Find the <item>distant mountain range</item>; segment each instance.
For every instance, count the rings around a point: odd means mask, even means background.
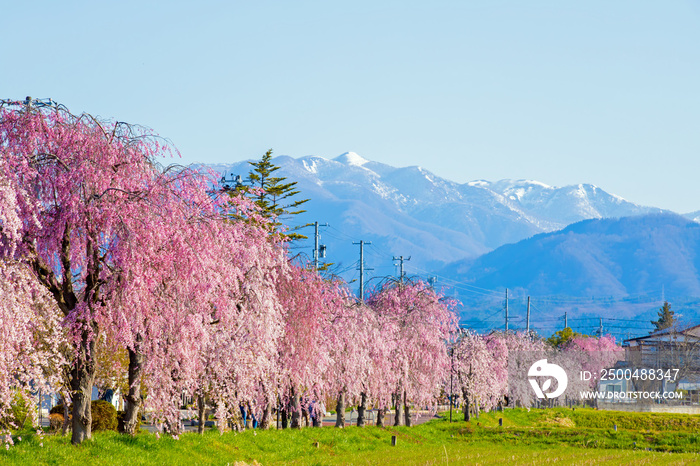
[[[502,328],[504,324],[503,293],[488,293],[487,290],[509,288],[510,302],[510,328],[523,328],[525,323],[526,296],[532,296],[532,327],[544,336],[564,327],[564,314],[569,316],[568,325],[581,333],[596,333],[600,328],[620,339],[643,335],[653,330],[649,322],[658,318],[658,311],[664,300],[670,301],[680,324],[697,324],[700,320],[700,224],[675,214],[653,214],[627,218],[584,220],[557,232],[541,234],[514,244],[505,245],[474,260],[459,261],[446,267],[441,273],[458,283],[458,294],[463,303],[462,322],[478,329]]]
[[[278,174],[298,183],[302,198],[311,199],[304,206],[308,211],[291,220],[297,225],[314,222],[329,223],[330,227],[321,228],[321,242],[328,247],[327,261],[334,264],[333,270],[349,281],[356,279],[359,248],[353,241],[364,240],[373,243],[364,250],[369,278],[396,274],[392,258],[401,255],[412,258],[405,264],[408,275],[435,276],[465,303],[465,313],[494,297],[491,291],[510,287],[516,295],[527,293],[536,295],[628,299],[633,295],[655,293],[660,296],[662,285],[668,296],[700,296],[700,282],[696,257],[699,211],[681,217],[658,208],[638,205],[590,184],[556,187],[529,180],[474,181],[461,184],[440,177],[421,167],[395,167],[367,160],[351,151],[332,159],[315,156],[296,158],[285,156],[275,157],[272,163],[281,167]],[[246,175],[251,170],[248,161],[227,165],[207,165],[219,173]],[[295,245],[293,251],[311,256],[313,228],[305,228],[300,231],[311,238]]]
[[[700,224],[674,214],[654,214],[616,219],[598,219],[581,221],[556,232],[539,234],[514,244],[505,245],[475,259],[454,262],[442,270],[441,274],[478,289],[495,289],[510,288],[512,296],[521,298],[527,294],[551,297],[554,302],[560,301],[557,297],[578,297],[600,306],[623,298],[648,302],[660,301],[661,297],[686,299],[700,295]]]
[[[526,180],[476,181],[460,184],[439,177],[420,167],[397,168],[364,159],[349,151],[331,160],[313,155],[296,159],[285,156],[275,157],[272,162],[281,167],[278,173],[298,183],[302,196],[311,199],[305,206],[309,212],[294,221],[305,223],[311,221],[327,222],[353,239],[366,239],[388,255],[412,255],[412,264],[433,267],[461,259],[477,257],[504,244],[517,242],[538,233],[554,231],[583,219],[617,217],[663,212],[657,208],[637,205],[589,184],[561,187],[551,187],[539,182]],[[228,165],[208,165],[220,173],[247,175],[251,166],[246,161]],[[346,254],[332,244],[329,260],[345,264],[357,260],[355,253]]]

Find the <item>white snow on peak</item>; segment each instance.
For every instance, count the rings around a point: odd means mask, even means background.
[[[531,185],[539,186],[547,189],[552,188],[552,186],[546,184],[535,180],[524,180],[524,183]]]
[[[348,165],[352,165],[360,167],[369,162],[367,159],[365,159],[356,153],[354,152],[346,152],[332,160]]]
[[[538,181],[521,179],[517,180],[509,179],[503,179],[490,184],[488,188],[495,192],[504,196],[509,199],[516,201],[524,201],[526,197],[529,197],[545,191],[550,191],[554,189],[550,186]]]
[[[612,193],[608,193],[618,204],[624,202],[628,202],[637,206],[638,206],[638,204],[628,201],[624,198],[618,195]]]
[[[420,166],[416,166],[416,168],[424,177],[429,183],[434,183],[434,179],[430,176],[433,175],[427,170]]]
[[[536,186],[547,189],[552,187],[544,183],[534,180],[530,180],[520,179],[516,180],[512,179],[504,179],[497,182],[499,184],[513,188],[527,187]]]
[[[302,163],[305,169],[311,173],[315,173],[314,174],[318,173],[317,161],[313,160],[303,160]]]

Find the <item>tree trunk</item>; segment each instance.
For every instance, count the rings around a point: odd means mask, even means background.
[[[403,399],[404,409],[404,413],[405,425],[408,427],[412,426],[411,425],[410,409],[408,403],[406,393],[404,390]]]
[[[321,410],[319,404],[315,401],[310,408],[310,414],[312,421],[313,427],[322,427],[323,416],[325,415],[325,410]]]
[[[395,410],[394,422],[394,426],[398,426],[402,425],[402,404],[399,393],[393,396],[394,400]]]
[[[291,428],[301,429],[301,410],[299,396],[297,396],[294,388],[292,388],[290,401],[291,403]]]
[[[287,408],[288,407],[285,406],[281,407],[281,423],[282,429],[284,429],[288,428],[289,424],[289,420]]]
[[[367,397],[365,392],[361,392],[361,401],[358,407],[358,411],[357,426],[360,427],[365,427],[365,417],[367,402]]]
[[[464,397],[463,409],[464,413],[464,421],[470,421],[470,407],[469,398],[465,396]]]
[[[206,422],[206,404],[204,395],[200,394],[197,399],[198,401],[198,433],[203,434]]]
[[[66,435],[69,430],[71,425],[69,413],[69,398],[64,392],[62,395],[63,402],[64,418],[62,429],[62,435]]]
[[[79,444],[86,440],[91,438],[91,399],[95,373],[95,364],[94,360],[95,350],[94,339],[91,338],[87,331],[82,331],[81,340],[79,350],[75,363],[71,370],[71,385],[73,406],[72,429],[72,434],[71,443],[75,445]],[[96,329],[93,329],[96,335]]]
[[[259,428],[264,430],[270,428],[271,422],[271,418],[272,408],[271,403],[268,399],[265,404],[265,407],[263,411],[261,420],[259,424]]]
[[[140,392],[141,384],[141,376],[144,360],[144,356],[140,349],[140,344],[144,338],[138,335],[134,346],[134,350],[128,349],[129,359],[128,374],[129,390],[125,397],[127,402],[125,407],[124,418],[124,432],[133,436],[137,434],[136,429],[141,403],[141,396]]]
[[[169,420],[165,421],[166,430],[169,434],[175,436],[179,436],[179,435],[181,431],[180,426],[181,422],[179,418],[179,413],[178,416],[174,423]]]
[[[231,430],[235,430],[237,432],[244,431],[246,427],[246,423],[244,420],[243,412],[247,409],[245,407],[240,401],[238,404],[238,409],[233,409],[231,415],[227,419],[228,425]],[[248,416],[248,412],[246,411],[246,419]],[[219,421],[220,423],[223,421]]]
[[[301,406],[302,427],[308,427],[310,426],[309,411],[308,407],[305,403],[301,402],[300,406]],[[304,401],[302,400],[300,399],[300,401]]]
[[[378,408],[377,411],[377,415],[376,426],[381,427],[385,426],[384,425],[384,419],[386,411],[386,409],[384,408]]]
[[[345,426],[345,395],[344,391],[341,391],[338,396],[337,400],[336,411],[336,420],[335,427],[344,428]]]
[[[71,428],[71,423],[69,413],[69,409],[68,405],[64,405],[64,419],[62,427],[62,435],[66,435]]]

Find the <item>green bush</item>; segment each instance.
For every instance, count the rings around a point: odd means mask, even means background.
[[[61,404],[57,404],[50,409],[49,414],[59,414],[63,416],[64,414],[64,406]],[[68,413],[69,419],[72,415],[72,410],[73,406],[72,404],[68,406]]]
[[[91,402],[92,421],[91,428],[93,432],[108,430],[117,431],[118,424],[116,408],[109,402],[102,400],[95,400]]]
[[[92,419],[91,428],[93,432],[107,430],[117,431],[118,424],[117,411],[111,403],[103,400],[93,400],[91,403],[91,411]],[[61,403],[51,408],[50,415],[53,414],[64,415],[64,407]],[[68,406],[68,410],[69,422],[72,417],[73,404]]]
[[[0,420],[0,428],[3,429],[7,428],[22,429],[27,423],[31,423],[30,414],[29,410],[31,405],[30,401],[26,398],[20,392],[16,392],[13,397],[8,415],[1,419]]]

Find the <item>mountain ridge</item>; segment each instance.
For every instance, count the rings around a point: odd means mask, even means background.
[[[531,180],[501,180],[494,182],[482,180],[459,183],[442,178],[419,166],[397,167],[368,160],[353,152],[346,152],[332,159],[311,155],[302,157],[276,156],[271,162],[280,167],[278,174],[296,182],[302,197],[312,199],[305,206],[308,212],[294,220],[298,225],[315,221],[334,223],[347,234],[359,240],[363,236],[374,238],[382,249],[401,242],[408,249],[416,249],[414,266],[425,270],[456,260],[476,257],[507,243],[514,243],[538,233],[558,230],[575,221],[591,218],[616,217],[665,212],[657,208],[637,205],[589,184],[558,187]],[[207,166],[220,172],[241,174],[244,178],[250,170],[249,160],[232,164],[213,164]],[[352,259],[346,254],[338,261],[347,263]],[[405,233],[401,225],[407,225],[412,234]],[[388,251],[387,255],[402,254],[402,251]]]
[[[640,231],[647,231],[663,245],[663,238],[648,230],[655,222],[660,229],[657,216],[672,216],[674,222],[700,220],[700,211],[679,216],[667,210],[636,204],[594,185],[583,183],[560,187],[525,179],[489,181],[481,180],[458,183],[442,178],[419,166],[396,167],[368,160],[355,153],[344,153],[332,159],[312,155],[296,158],[281,156],[271,159],[280,168],[277,174],[297,183],[301,198],[311,199],[305,206],[307,212],[289,220],[294,226],[319,222],[331,225],[320,229],[320,242],[327,245],[328,256],[325,260],[335,265],[330,269],[357,287],[359,247],[352,244],[361,240],[369,243],[364,252],[367,289],[386,276],[398,274],[392,258],[396,256],[412,257],[404,264],[408,275],[418,275],[424,278],[439,276],[448,293],[464,301],[463,318],[486,312],[497,313],[502,304],[501,294],[490,290],[506,288],[514,276],[533,277],[533,284],[511,285],[514,296],[525,293],[566,296],[615,296],[605,312],[633,315],[652,312],[664,284],[654,282],[654,305],[633,300],[635,292],[626,280],[617,278],[621,265],[606,255],[612,239],[603,235],[579,236],[577,247],[565,241],[568,256],[564,262],[579,272],[562,281],[551,277],[524,261],[515,268],[506,264],[492,265],[495,278],[501,269],[501,278],[486,281],[472,265],[504,249],[536,245],[533,255],[547,253],[547,247],[565,247],[555,241],[546,247],[539,243],[545,234],[560,237],[592,222],[626,225],[639,221]],[[667,293],[688,296],[700,292],[697,270],[700,266],[685,267],[685,276],[677,279],[686,286],[674,288],[669,279]],[[248,161],[227,165],[209,165],[216,170],[246,175],[251,169]],[[292,245],[293,251],[312,256],[313,231],[304,229],[309,239]],[[644,272],[634,278],[641,283],[652,283],[649,265],[638,261],[635,266]],[[649,263],[660,263],[665,248],[650,243]],[[640,241],[631,230],[620,234],[618,248]],[[683,248],[674,247],[672,240],[667,247],[682,258]],[[568,307],[573,313],[594,312],[590,309]],[[552,310],[543,313],[553,318]]]
[[[338,198],[351,194],[348,189],[368,190],[384,200],[392,202],[397,210],[420,217],[426,207],[434,208],[436,204],[461,205],[465,215],[488,206],[497,215],[509,215],[533,226],[525,231],[485,244],[489,250],[509,242],[514,242],[539,232],[560,229],[571,223],[588,218],[600,218],[666,212],[662,209],[635,204],[594,185],[582,184],[559,187],[545,184],[538,181],[506,179],[493,182],[482,180],[459,183],[442,178],[420,166],[395,167],[377,162],[370,161],[353,152],[347,152],[331,159],[312,155],[296,158],[285,156],[277,156],[271,161],[281,167],[280,173],[299,184],[300,189],[309,183],[326,188]],[[246,161],[228,165],[216,164],[209,167],[246,173],[250,170]]]
[[[700,314],[700,224],[677,214],[662,213],[630,217],[582,220],[558,231],[539,234],[519,242],[502,246],[475,259],[456,261],[438,273],[462,285],[456,294],[463,304],[462,316],[470,316],[474,325],[485,325],[482,313],[492,311],[498,314],[503,304],[497,289],[508,289],[511,299],[519,304],[522,315],[523,299],[531,297],[539,322],[556,321],[567,312],[576,322],[588,318],[605,319],[607,323],[628,319],[630,329],[649,327],[663,301],[670,301],[682,322],[697,322]],[[481,294],[470,294],[470,288],[482,290]],[[483,292],[491,290],[493,294],[485,297]]]

